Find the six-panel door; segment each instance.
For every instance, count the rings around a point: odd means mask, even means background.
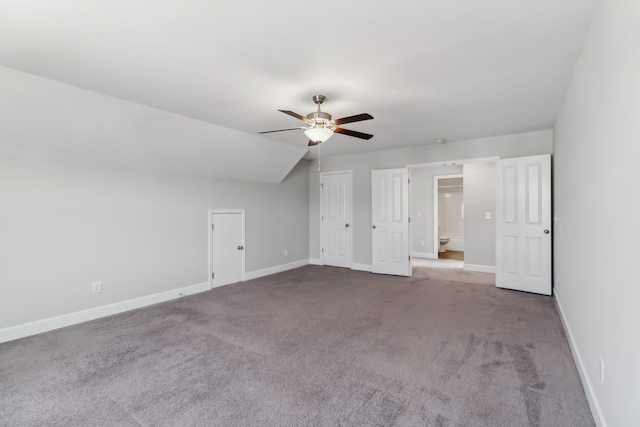
[[[550,155],[542,155],[501,160],[496,163],[497,169],[496,248],[496,285],[501,288],[505,288],[542,294],[551,295],[552,284],[551,261],[551,180]]]

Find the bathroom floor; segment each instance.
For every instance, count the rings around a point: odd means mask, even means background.
[[[447,251],[438,253],[438,259],[443,259],[464,260],[464,252],[462,251],[456,251],[447,250]]]

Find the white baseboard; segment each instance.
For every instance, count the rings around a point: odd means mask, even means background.
[[[353,263],[352,264],[351,269],[353,270],[371,272],[372,270],[372,265]]]
[[[49,318],[0,329],[0,343],[10,341],[29,336],[104,317],[147,306],[179,298],[183,296],[194,294],[206,291],[210,289],[209,282],[199,284],[176,289],[106,305]]]
[[[415,252],[411,252],[411,256],[412,258],[431,259],[438,259],[437,255],[433,253]]]
[[[580,377],[586,397],[592,413],[595,423],[599,427],[607,427],[607,424],[605,420],[592,384],[588,376],[581,356],[576,345],[570,328],[567,322],[559,299],[557,295],[554,295],[554,297],[561,321],[567,336],[570,349]]]
[[[496,266],[477,265],[464,263],[463,268],[464,271],[476,272],[491,273],[496,273]]]
[[[321,259],[311,258],[309,260],[309,264],[314,265],[323,265]]]
[[[301,267],[309,264],[311,260],[307,259],[296,261],[291,263],[285,264],[245,273],[245,280],[250,280],[269,275],[293,269]]]

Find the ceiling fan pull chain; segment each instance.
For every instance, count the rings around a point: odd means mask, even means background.
[[[319,143],[318,146],[318,167],[317,169],[319,173],[321,170],[321,143]]]

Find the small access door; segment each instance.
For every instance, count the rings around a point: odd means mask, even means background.
[[[411,264],[409,252],[409,194],[408,171],[406,168],[377,170],[372,171],[372,273],[411,276]]]
[[[244,232],[244,209],[238,209],[236,210],[212,210],[210,217],[210,282],[212,288],[238,282],[244,280],[245,269]]]
[[[497,287],[548,295],[552,293],[551,250],[551,179],[550,155],[541,155],[528,157],[507,159],[497,161],[496,254],[496,283]]]
[[[352,240],[351,213],[352,207],[351,172],[340,172],[338,173],[326,173],[321,175],[321,210],[322,232],[322,264],[327,265],[351,268],[351,244]]]

